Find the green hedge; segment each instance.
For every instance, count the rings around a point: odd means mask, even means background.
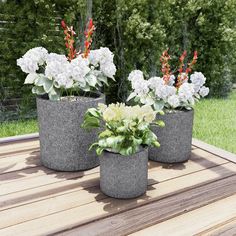
[[[93,47],[108,46],[115,54],[115,60],[118,70],[115,83],[109,88],[105,88],[109,101],[125,101],[129,87],[127,80],[128,73],[135,68],[143,70],[146,75],[160,74],[160,66],[159,57],[164,49],[169,48],[173,64],[177,65],[178,57],[185,48],[189,53],[198,50],[199,58],[196,69],[202,71],[207,76],[207,82],[211,89],[211,95],[220,97],[227,96],[230,90],[232,81],[236,81],[236,22],[235,18],[236,12],[236,0],[216,0],[212,1],[198,0],[131,0],[127,1],[123,0],[110,1],[106,0],[30,0],[9,0],[0,3],[0,105],[11,98],[24,98],[19,105],[18,114],[23,114],[35,107],[29,87],[22,86],[25,76],[16,65],[16,59],[23,55],[28,49],[37,46],[44,46],[50,51],[65,53],[63,34],[60,28],[60,19],[65,19],[70,24],[74,25],[79,35],[78,46],[83,39],[83,31],[86,20],[92,15],[97,27]]]

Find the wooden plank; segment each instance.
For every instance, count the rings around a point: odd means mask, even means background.
[[[33,152],[25,154],[19,154],[19,155],[7,158],[1,158],[0,161],[0,175],[6,173],[14,171],[27,169],[29,168],[36,167],[41,165],[39,156],[39,152],[35,151],[33,151]]]
[[[6,154],[2,154],[2,156],[0,153],[0,160],[6,158],[4,159],[8,159],[12,157],[18,157],[16,156],[22,157],[25,153],[26,155],[33,152],[40,152],[40,151],[39,147],[35,147],[37,148],[27,149],[23,150],[18,152],[19,151],[15,151],[11,153]]]
[[[43,175],[37,176],[33,178],[28,178],[18,181],[16,181],[4,184],[1,184],[0,192],[0,196],[7,195],[10,193],[13,193],[29,189],[36,188],[46,185],[51,185],[49,184],[65,181],[69,181],[68,184],[75,183],[75,181],[78,185],[78,179],[80,181],[79,182],[83,182],[98,177],[98,168],[94,169],[93,169],[88,173],[95,173],[95,174],[91,176],[91,175],[82,171],[78,172],[53,172],[46,175]]]
[[[170,219],[159,224],[157,224],[142,230],[135,233],[131,234],[132,236],[155,235],[155,236],[170,235],[178,236],[187,235],[199,235],[197,236],[209,235],[213,236],[214,235],[236,235],[236,220],[233,221],[229,220],[233,217],[236,217],[236,195],[232,196],[208,205],[189,212],[174,218]],[[230,223],[223,226],[222,223],[228,219]],[[206,232],[205,230],[209,228],[213,228],[211,232],[210,231]],[[219,224],[222,226],[220,230],[217,226]]]
[[[172,178],[176,177],[180,174],[186,174],[203,169],[204,168],[209,168],[221,164],[229,162],[216,156],[209,154],[208,157],[205,151],[197,149],[192,152],[192,156],[190,161],[185,163],[172,165],[164,164],[153,162],[149,162],[149,169],[158,168],[157,170],[160,174],[160,180],[172,177]],[[19,172],[25,173],[25,170],[20,170],[29,167],[33,167],[39,164],[38,156],[33,156],[29,155],[25,157],[27,161],[19,163],[19,159],[13,157],[10,161],[4,160],[0,160],[0,165],[2,169],[2,173],[6,173],[10,171],[14,171],[20,169]],[[24,186],[26,187],[31,185],[34,180],[32,177],[30,180],[26,180],[29,182],[24,182],[24,185],[21,190],[24,190]],[[42,177],[45,184],[47,184],[46,177]],[[182,170],[182,173],[177,173],[179,172],[175,170]],[[33,186],[38,187],[34,181]],[[21,177],[20,181],[25,181]],[[8,187],[10,192],[11,186]],[[34,165],[34,161],[38,162]],[[29,163],[32,165],[28,166],[28,164]],[[15,171],[12,175],[14,176]],[[200,156],[205,156],[204,158]],[[11,187],[14,189],[14,186]],[[7,175],[6,178],[7,180]],[[40,185],[41,187],[41,182]]]
[[[208,169],[195,173],[166,181],[152,185],[147,192],[147,194],[137,199],[126,200],[110,199],[112,198],[98,199],[102,196],[98,188],[88,189],[81,194],[79,193],[74,193],[64,201],[66,195],[53,198],[55,203],[54,205],[51,200],[42,201],[29,204],[3,211],[0,213],[1,223],[1,228],[6,228],[1,233],[6,234],[12,232],[16,233],[17,235],[26,234],[49,234],[57,231],[58,230],[63,230],[76,225],[81,224],[104,217],[115,214],[119,212],[126,211],[151,202],[165,198],[168,196],[173,197],[177,196],[177,194],[193,188],[194,190],[190,191],[192,195],[187,193],[188,198],[186,202],[192,201],[192,197],[199,197],[197,189],[199,189],[200,198],[206,197],[207,201],[211,201],[211,199],[223,197],[234,191],[236,192],[236,176],[227,179],[227,181],[223,178],[236,173],[236,164],[228,163],[223,166],[218,166],[214,168]],[[91,199],[91,193],[94,193],[93,200],[90,204],[80,205],[84,203],[82,199]],[[218,191],[220,183],[225,184],[225,188],[224,190],[221,185],[221,191]],[[72,204],[77,204],[81,206],[70,205],[70,197],[72,197]],[[197,187],[201,185],[208,186],[202,189]],[[221,182],[215,184],[215,181],[220,179]],[[173,199],[167,203],[172,205]],[[207,183],[211,182],[213,181],[212,185],[207,185]],[[180,198],[176,198],[180,201],[185,195]],[[157,172],[151,172],[151,179],[153,174]],[[38,227],[45,224],[44,228]],[[173,208],[166,206],[169,210]],[[194,204],[198,204],[198,201],[194,202]],[[68,204],[71,209],[67,209]],[[203,194],[205,190],[207,194]],[[50,225],[46,224],[50,221]],[[42,217],[45,214],[49,215]]]
[[[206,231],[202,232],[196,235],[199,236],[231,236],[236,235],[236,217],[235,217],[231,219],[222,223],[222,222],[217,225],[214,226],[210,229]],[[225,212],[225,209],[224,210]]]
[[[57,173],[59,174],[53,178],[50,176],[43,176],[35,178],[24,179],[20,180],[19,184],[16,182],[2,185],[0,194],[7,194],[7,196],[2,196],[0,200],[0,210],[2,206],[1,202],[3,202],[5,207],[10,208],[12,204],[17,205],[22,204],[30,201],[28,196],[32,196],[32,200],[40,199],[41,197],[45,198],[46,193],[48,193],[48,197],[52,197],[61,193],[57,189],[64,189],[68,190],[69,185],[73,190],[79,182],[85,180],[75,179],[82,175],[78,174],[72,174],[70,181],[63,181],[62,176],[65,180],[70,178],[71,173],[62,172],[62,174]],[[149,162],[149,173],[154,170],[155,178],[159,182],[185,175],[202,170],[206,168],[210,168],[222,164],[227,163],[227,161],[218,157],[213,156],[202,158],[193,153],[192,158],[189,162],[172,166],[168,165],[161,164],[156,162]],[[98,172],[99,168],[82,173],[85,175]],[[95,175],[90,177],[96,178],[98,176]]]
[[[12,154],[23,152],[30,150],[35,150],[33,149],[39,148],[39,140],[35,140],[31,141],[22,141],[11,143],[5,144],[1,144],[0,147],[0,156],[1,158],[10,156]]]
[[[202,141],[195,139],[192,140],[193,145],[208,152],[221,157],[232,162],[236,163],[236,154],[232,153],[222,149],[206,143]]]
[[[3,184],[7,184],[5,183],[15,182],[16,186],[17,185],[17,181],[19,181],[30,178],[34,178],[34,177],[51,173],[55,172],[55,171],[42,166],[38,166],[40,167],[34,167],[22,170],[18,170],[10,172],[4,173],[5,174],[0,174],[0,187],[2,183]]]
[[[102,219],[86,224],[63,233],[62,235],[77,235],[81,236],[86,235],[91,235],[91,232],[96,232],[96,235],[109,235],[109,231],[114,235],[125,235],[136,232],[137,230],[141,230],[156,224],[190,211],[202,207],[219,200],[224,199],[222,202],[224,202],[226,197],[230,196],[236,193],[236,175],[213,182],[178,194],[173,194],[169,197],[145,205],[141,207],[137,207],[131,210],[120,213],[107,218]],[[228,207],[232,214],[236,214],[236,196],[229,199],[228,206],[234,201],[232,209],[232,207]],[[195,225],[186,223],[183,227],[184,231],[190,229]],[[203,219],[199,218],[195,218],[195,224],[198,224]],[[61,227],[54,225],[54,232]],[[17,225],[11,229],[17,229]],[[223,212],[226,209],[221,208]],[[74,213],[71,211],[73,218]],[[192,235],[187,233],[186,235]],[[53,230],[49,232],[53,232]]]

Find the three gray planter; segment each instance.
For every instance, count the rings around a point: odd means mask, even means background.
[[[149,147],[149,159],[154,161],[166,163],[174,163],[183,162],[187,161],[190,157],[191,153],[192,133],[193,123],[193,117],[194,113],[193,110],[177,110],[170,113],[167,113],[163,116],[156,117],[165,122],[165,128],[156,127],[152,127],[152,131],[156,134],[161,145],[159,148],[155,148]]]
[[[98,103],[105,103],[105,98],[103,95],[97,94],[96,97],[77,97],[75,101],[51,101],[43,97],[37,97],[37,108],[39,127],[41,162],[44,166],[55,170],[64,171],[76,171],[89,169],[99,165],[99,159],[96,155],[95,151],[88,151],[89,147],[96,139],[97,135],[97,131],[87,132],[83,129],[81,127],[84,117],[84,115],[88,108],[97,107]]]
[[[148,149],[146,148],[130,156],[123,156],[119,154],[105,151],[99,158],[100,160],[100,187],[103,193],[111,197],[124,199],[137,197],[145,193],[147,189],[148,153]]]

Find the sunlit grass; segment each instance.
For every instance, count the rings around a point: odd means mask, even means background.
[[[228,99],[208,99],[202,100],[196,105],[195,110],[195,115],[193,135],[196,138],[201,140],[205,142],[232,152],[236,153],[236,92],[234,91]]]
[[[193,135],[196,138],[205,142],[235,153],[236,153],[236,92],[233,92],[228,99],[205,99],[200,101],[195,107],[195,113]],[[4,137],[25,134],[31,133],[38,132],[38,126],[36,120],[27,120],[23,121],[15,121],[0,123],[0,137]]]
[[[5,137],[18,135],[27,134],[31,133],[38,132],[38,128],[37,121],[35,120],[22,120],[18,121],[11,121],[0,123],[0,137]]]

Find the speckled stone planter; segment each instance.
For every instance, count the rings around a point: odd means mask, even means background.
[[[102,156],[99,157],[100,161],[100,187],[103,193],[109,196],[116,198],[120,198],[124,199],[137,197],[145,193],[147,189],[147,181],[148,159],[148,149],[146,148],[137,153],[130,156],[123,156],[119,154],[105,151]]]
[[[149,148],[149,159],[155,161],[166,163],[174,163],[183,162],[187,161],[190,157],[191,153],[192,131],[193,125],[193,117],[194,113],[193,110],[187,111],[186,110],[180,111],[177,110],[171,113],[167,113],[163,116],[157,117],[165,122],[165,128],[156,127],[152,127],[152,131],[156,134],[161,145],[160,148],[152,148],[154,147]]]
[[[89,146],[94,142],[97,136],[97,132],[94,128],[91,132],[87,132],[80,127],[84,119],[84,115],[88,108],[96,107],[98,103],[105,103],[105,96],[97,94],[95,97],[77,97],[77,101],[51,101],[46,98],[40,97],[37,98],[37,108],[39,128],[41,160],[43,165],[51,169],[62,171],[76,171],[89,169],[99,165],[99,159],[96,155],[95,151],[88,151]]]

